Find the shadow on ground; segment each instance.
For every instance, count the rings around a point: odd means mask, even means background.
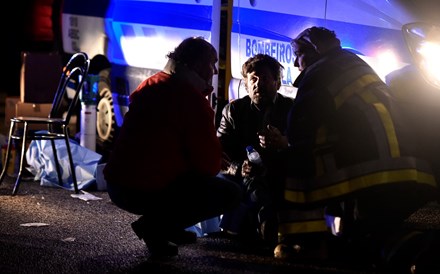
[[[0,273],[156,273],[379,273],[369,269],[359,269],[337,266],[317,261],[286,261],[274,259],[271,250],[257,248],[251,244],[246,244],[219,233],[200,238],[195,244],[180,246],[178,257],[166,259],[150,259],[144,244],[131,230],[130,225],[137,217],[119,209],[111,202],[106,192],[88,191],[101,200],[86,201],[71,197],[72,191],[56,188],[40,186],[37,181],[22,181],[17,196],[11,196],[14,178],[6,177],[0,188]],[[22,226],[34,223],[34,226]]]

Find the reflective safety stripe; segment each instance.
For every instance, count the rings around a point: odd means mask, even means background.
[[[290,234],[308,233],[319,232],[325,232],[329,231],[326,224],[325,220],[323,219],[324,220],[319,220],[309,221],[299,222],[283,223],[279,224],[278,233],[281,238],[283,235]]]
[[[368,88],[370,86],[374,83],[382,84],[382,82],[378,76],[374,74],[367,74],[358,78],[354,81],[343,88],[339,92],[334,84],[332,86],[332,92],[335,96],[334,101],[337,109],[341,107],[346,102],[355,94],[361,97],[364,102],[372,105],[375,109],[381,120],[381,124],[383,125],[388,143],[387,148],[389,151],[391,157],[400,157],[400,149],[393,122],[390,113],[380,100],[374,95],[373,90]],[[376,84],[374,89],[381,89]],[[325,138],[319,136],[319,141]],[[355,70],[350,73],[354,74]]]
[[[330,231],[330,227],[326,225],[323,212],[318,216],[303,215],[297,213],[298,208],[303,209],[325,205],[331,202],[347,198],[359,191],[367,190],[373,187],[384,186],[400,187],[409,184],[415,189],[433,187],[437,186],[430,163],[410,155],[404,155],[404,151],[412,151],[412,144],[407,142],[408,138],[399,139],[401,130],[399,120],[404,118],[393,114],[396,109],[388,108],[391,103],[387,86],[369,67],[353,60],[350,56],[346,55],[336,60],[331,60],[338,69],[343,72],[334,78],[329,78],[327,83],[321,83],[332,97],[333,109],[328,109],[329,116],[316,125],[315,146],[313,151],[315,175],[307,178],[294,175],[287,178],[284,191],[284,197],[286,201],[291,203],[297,210],[290,210],[278,215],[280,221],[279,230],[280,235]],[[365,133],[367,139],[355,139],[362,138],[359,133]],[[353,161],[348,158],[346,153],[351,153]],[[350,142],[346,148],[343,142]],[[340,121],[335,118],[343,117]],[[361,152],[365,155],[356,155]]]
[[[372,104],[376,109],[380,117],[386,132],[387,137],[389,145],[390,153],[392,157],[400,157],[400,151],[392,119],[391,119],[389,111],[386,108],[370,90],[365,90],[366,87],[373,83],[381,82],[380,78],[376,75],[371,74],[367,74],[359,78],[341,90],[338,94],[334,99],[336,108],[338,108],[344,104],[351,96],[355,94],[359,94],[363,100],[367,103]]]
[[[430,185],[436,187],[436,182],[434,176],[430,174],[414,169],[403,169],[405,170],[383,171],[374,173],[350,179],[322,188],[310,191],[298,191],[290,189],[285,189],[284,196],[287,201],[304,204],[326,200],[348,194],[354,191],[368,188],[373,186],[389,184],[399,182],[404,182],[413,181],[418,183]],[[289,183],[289,179],[287,179],[287,186]]]
[[[336,107],[340,108],[343,104],[348,104],[352,107],[362,109],[368,117],[371,126],[376,136],[379,155],[379,160],[361,164],[357,166],[341,168],[337,167],[333,154],[329,153],[323,154],[315,154],[315,176],[312,187],[304,183],[287,184],[285,195],[288,200],[302,203],[319,201],[335,197],[339,195],[344,195],[356,190],[369,187],[373,185],[391,183],[396,182],[396,174],[406,174],[408,170],[412,170],[416,173],[420,172],[420,165],[416,159],[400,159],[400,147],[391,115],[386,107],[374,93],[378,91],[382,92],[383,84],[377,75],[371,74],[366,74],[349,83],[343,89],[338,89],[336,84],[332,84],[331,88]],[[325,145],[328,141],[328,134],[326,126],[322,126],[317,130],[315,142],[317,146]],[[403,178],[404,181],[416,179],[420,176],[415,175],[415,178]],[[377,182],[368,182],[377,177],[382,179]],[[349,72],[354,76],[358,72],[354,71]],[[360,185],[356,185],[360,182],[364,182]],[[344,82],[338,81],[341,85]],[[394,170],[389,172],[386,170]],[[389,177],[391,181],[387,181]]]
[[[372,74],[368,74],[358,78],[358,79],[342,89],[334,99],[336,108],[338,109],[346,100],[356,93],[363,90],[364,88],[373,83],[381,81],[379,77],[376,75]]]
[[[400,151],[398,142],[393,122],[390,114],[387,109],[370,90],[368,90],[360,94],[362,99],[366,102],[372,104],[375,108],[380,117],[385,130],[389,146],[390,152],[391,157],[400,157]]]
[[[390,116],[390,114],[383,104],[381,103],[375,103],[374,105],[378,112],[381,118],[383,125],[384,125],[387,137],[390,150],[390,153],[391,157],[399,157],[400,155],[399,143],[398,143],[395,130],[394,125]]]

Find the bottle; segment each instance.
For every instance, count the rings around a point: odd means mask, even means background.
[[[80,145],[89,149],[96,152],[96,138],[97,116],[97,106],[99,94],[99,75],[89,74],[79,95],[81,103],[80,124],[81,128],[80,133]]]
[[[246,148],[247,154],[249,161],[253,163],[258,165],[262,165],[262,160],[259,153],[251,146],[247,146]]]

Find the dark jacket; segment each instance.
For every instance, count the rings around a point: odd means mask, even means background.
[[[362,199],[362,204],[376,208],[361,217],[393,217],[402,218],[409,212],[423,203],[434,199],[433,194],[436,190],[436,183],[429,163],[419,156],[417,152],[416,141],[400,115],[401,111],[390,95],[387,87],[368,64],[351,52],[338,48],[328,53],[301,73],[296,82],[298,90],[294,105],[289,113],[288,132],[290,151],[289,173],[285,193],[286,200],[299,206],[324,205],[349,199]],[[281,228],[285,231],[301,232],[287,223]],[[382,207],[382,214],[367,215]],[[296,214],[294,223],[301,223]],[[317,232],[317,226],[307,227]],[[323,224],[322,231],[327,230]],[[395,211],[392,215],[388,215],[391,211]],[[418,193],[417,197],[412,193]]]
[[[293,103],[293,99],[278,93],[274,103],[267,112],[260,111],[253,105],[249,96],[234,100],[225,106],[222,112],[222,117],[217,131],[217,135],[220,140],[223,150],[235,164],[241,167],[242,162],[247,159],[246,148],[250,144],[262,155],[263,161],[266,165],[277,166],[278,164],[273,161],[275,151],[271,151],[260,147],[257,133],[264,130],[265,126],[269,124],[279,129],[281,133],[285,133],[287,122],[287,114]]]

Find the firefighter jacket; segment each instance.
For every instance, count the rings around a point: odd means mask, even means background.
[[[436,183],[429,163],[420,157],[415,146],[417,136],[406,127],[405,122],[399,119],[400,110],[389,93],[388,88],[367,63],[351,52],[338,48],[327,53],[301,73],[294,84],[298,87],[297,97],[289,115],[287,134],[289,142],[288,178],[286,182],[284,197],[294,210],[286,210],[280,214],[280,234],[327,231],[323,208],[328,204],[374,190],[386,188],[390,196],[389,203],[395,203],[392,199],[393,189],[405,189],[416,195],[417,199],[429,201],[434,199],[432,193],[436,193]]]

